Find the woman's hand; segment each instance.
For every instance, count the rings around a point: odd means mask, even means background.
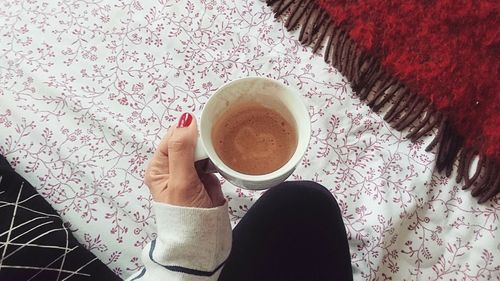
[[[210,208],[217,207],[223,205],[225,201],[218,178],[213,174],[200,174],[199,176],[194,164],[194,151],[198,133],[196,119],[188,113],[184,113],[181,117],[176,128],[172,127],[168,130],[167,134],[162,140],[149,164],[145,174],[145,183],[149,188],[153,198],[157,202],[187,207]]]

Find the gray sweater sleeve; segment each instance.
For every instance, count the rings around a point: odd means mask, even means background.
[[[156,216],[158,235],[156,239],[147,244],[142,253],[143,269],[132,275],[126,280],[154,281],[158,280],[175,281],[206,281],[217,280],[221,270],[230,252],[232,240],[232,233],[229,218],[227,201],[223,206],[207,209],[176,206],[155,202],[153,206]]]

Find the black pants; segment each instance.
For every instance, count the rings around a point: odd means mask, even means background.
[[[267,191],[253,206],[242,219],[233,232],[233,244],[232,251],[218,281],[244,281],[248,280],[263,281],[270,280],[275,281],[282,280],[291,281],[298,280],[303,281],[326,280],[352,280],[352,271],[347,238],[339,207],[330,192],[320,185],[313,182],[286,182]]]

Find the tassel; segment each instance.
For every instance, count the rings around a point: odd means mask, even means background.
[[[405,99],[409,91],[407,88],[404,88],[396,93],[396,99],[393,105],[385,115],[383,119],[389,122],[388,120],[391,120],[393,115],[395,115],[396,110],[399,106],[402,100]],[[406,99],[410,99],[411,98],[411,94],[410,96]]]
[[[383,80],[386,78],[383,76],[387,76],[387,74],[381,69],[379,69],[379,70],[370,80],[364,88],[360,91],[359,95],[361,100],[365,100],[368,96],[378,81],[382,79]]]
[[[438,131],[435,137],[431,143],[429,144],[425,150],[428,152],[432,150],[438,143],[440,143],[443,136],[444,130],[446,128],[447,122],[447,118],[445,117],[443,118],[442,118]]]
[[[454,136],[450,145],[448,152],[445,156],[447,157],[444,161],[445,166],[446,170],[446,176],[450,178],[453,169],[454,163],[458,157],[458,154],[460,150],[463,145],[463,138],[458,135],[452,132],[450,132],[454,134]]]
[[[380,92],[384,92],[383,93],[390,89],[390,91],[384,95],[382,100],[376,104],[373,105],[373,111],[378,112],[383,106],[387,104],[388,101],[392,99],[395,94],[399,91],[403,89],[403,87],[400,83],[396,83],[393,79],[394,82],[391,81],[392,84],[388,85],[389,86]]]
[[[330,58],[332,46],[333,45],[332,43],[334,39],[337,35],[339,30],[337,29],[331,24],[330,34],[326,47],[324,54],[324,60],[326,63],[330,63]]]
[[[313,0],[304,0],[305,4],[298,1],[297,2],[292,11],[287,19],[286,23],[285,21],[285,26],[287,30],[290,30],[296,27],[304,13],[304,12],[310,5]]]
[[[475,188],[472,189],[471,194],[474,197],[478,196],[489,183],[493,176],[492,166],[493,166],[490,160],[486,158],[484,166],[484,174],[481,180],[478,180],[476,184]]]
[[[345,35],[344,29],[340,28],[339,28],[338,32],[335,37],[333,43],[331,57],[331,63],[334,67],[338,68],[338,67],[340,60],[340,56],[339,54],[342,47],[342,43],[344,42],[343,37],[344,39]]]
[[[494,179],[493,184],[489,186],[489,189],[485,191],[478,201],[478,203],[482,204],[483,203],[485,202],[496,195],[496,194],[500,193],[500,173],[498,173],[495,175],[496,179]],[[499,171],[500,169],[500,167],[497,165],[494,169],[494,170]]]
[[[389,75],[387,75],[386,79],[380,83],[380,87],[378,87],[374,94],[372,99],[369,100],[368,105],[369,106],[372,108],[373,108],[376,102],[380,97],[384,95],[387,90],[392,86],[393,86],[394,78]]]
[[[478,153],[479,158],[479,162],[478,162],[476,170],[471,179],[469,176],[470,166],[472,162],[473,157],[470,158],[467,169],[467,173],[464,176],[465,181],[465,185],[463,188],[463,189],[467,189],[472,186],[472,185],[476,180],[479,176],[483,167],[484,157],[483,155],[479,154]]]
[[[458,160],[459,162],[456,180],[456,183],[460,183],[462,180],[464,172],[465,161],[466,161],[468,153],[469,153],[469,149],[465,148],[464,147],[461,151],[460,155]]]
[[[427,107],[429,105],[430,101],[421,99],[418,100],[418,105],[415,106],[415,108],[407,112],[407,115],[400,120],[395,126],[396,129],[400,131],[407,127],[417,119]]]
[[[325,37],[329,29],[333,28],[332,24],[330,23],[327,25],[322,25],[319,32],[319,36],[317,41],[316,42],[313,47],[313,53],[316,53],[319,48],[320,48]],[[328,15],[325,20],[328,19],[329,21],[329,19]]]
[[[428,125],[423,128],[410,139],[413,141],[414,141],[418,139],[429,132],[440,122],[443,117],[443,115],[442,113],[438,111],[436,115],[437,115],[432,121],[428,123]]]

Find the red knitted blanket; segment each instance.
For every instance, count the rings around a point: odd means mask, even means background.
[[[406,1],[360,0],[268,0],[276,15],[287,14],[286,28],[291,29],[301,25],[300,39],[302,43],[313,46],[314,52],[324,45],[325,61],[331,63],[349,79],[355,92],[376,111],[387,110],[384,118],[399,130],[410,128],[409,138],[415,140],[437,127],[436,137],[427,149],[437,148],[437,169],[451,175],[454,164],[458,160],[458,182],[464,179],[466,188],[472,187],[472,196],[478,196],[482,203],[500,193],[500,2],[494,0],[474,1],[444,0]],[[478,168],[471,172],[474,157],[479,157]]]

